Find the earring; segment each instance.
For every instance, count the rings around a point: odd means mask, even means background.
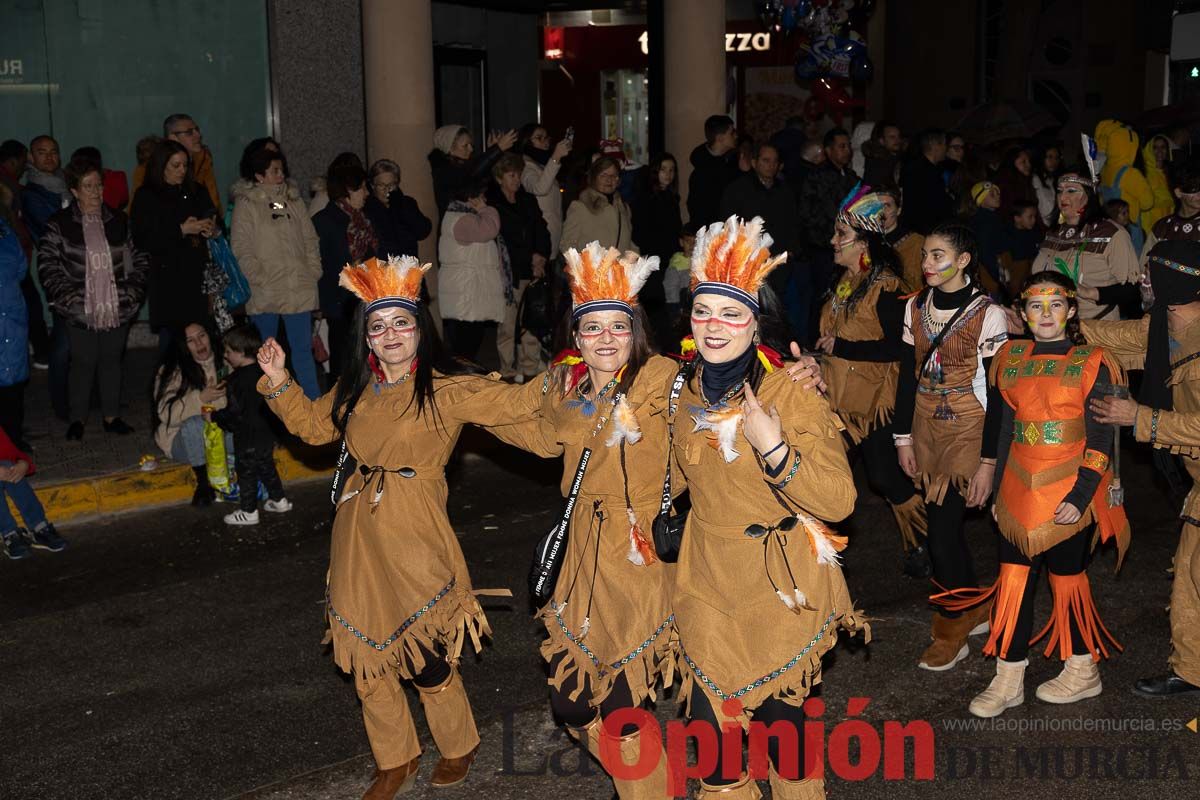
[[[869,270],[872,263],[872,261],[867,250],[865,248],[860,255],[859,266],[861,271],[865,271]]]
[[[760,345],[761,341],[760,335],[758,330],[756,330],[752,337],[752,341],[755,346]]]

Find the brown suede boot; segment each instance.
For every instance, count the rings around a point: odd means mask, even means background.
[[[968,633],[971,629],[971,620],[966,613],[956,618],[949,618],[935,612],[933,616],[931,631],[932,642],[922,655],[918,667],[932,671],[945,671],[951,669],[959,662],[969,655],[967,640]]]
[[[466,780],[471,766],[477,755],[479,746],[477,746],[464,756],[453,758],[440,758],[435,767],[431,777],[431,785],[435,788],[448,788],[462,783]]]
[[[772,765],[770,772],[770,784],[774,800],[826,800],[825,783],[822,778],[815,778],[795,780],[787,780],[778,775]]]
[[[373,782],[363,796],[363,800],[392,800],[395,796],[408,791],[413,787],[418,773],[419,755],[406,764],[396,768],[384,770],[376,770]]]
[[[710,786],[701,781],[698,800],[761,800],[762,794],[756,782],[748,776],[744,776],[741,780],[733,784],[720,786]]]

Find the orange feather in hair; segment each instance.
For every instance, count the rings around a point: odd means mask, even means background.
[[[693,257],[691,271],[691,285],[693,289],[701,282],[717,282],[732,285],[755,295],[768,274],[787,259],[786,253],[774,257],[770,256],[771,237],[762,231],[763,221],[758,216],[746,222],[734,216],[722,223],[713,223],[697,233],[697,244]]]
[[[403,256],[381,260],[373,257],[359,265],[346,265],[339,275],[339,285],[356,295],[359,299],[368,304],[384,297],[403,297],[415,302],[419,301],[421,282],[425,272],[431,268],[431,264],[421,265],[415,257]]]

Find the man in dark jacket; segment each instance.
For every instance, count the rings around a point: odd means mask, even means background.
[[[712,115],[705,121],[705,143],[697,146],[691,153],[690,160],[693,170],[689,178],[687,204],[690,222],[702,226],[720,220],[720,204],[726,186],[739,176],[737,161],[737,133],[732,119],[724,115]]]
[[[773,289],[782,296],[798,255],[799,245],[797,233],[798,210],[795,193],[777,177],[780,167],[779,151],[771,144],[761,144],[756,147],[752,164],[752,170],[733,181],[723,193],[719,215],[723,219],[735,214],[747,220],[757,216],[764,218],[766,232],[773,238],[772,254],[789,252],[792,258],[771,273],[768,280]]]
[[[909,160],[904,166],[901,173],[901,186],[904,198],[904,215],[906,224],[913,230],[926,236],[936,225],[954,215],[953,203],[947,189],[941,164],[947,153],[945,132],[939,129],[930,129],[922,132],[918,140],[919,154]]]
[[[515,154],[505,154],[492,169],[494,182],[489,185],[488,204],[497,209],[501,224],[500,234],[509,257],[514,291],[514,303],[508,307],[505,318],[497,329],[497,346],[502,376],[522,381],[539,373],[541,358],[541,344],[531,332],[520,331],[519,308],[526,291],[534,278],[545,278],[547,261],[551,251],[549,231],[536,198],[522,188],[521,179],[524,168],[524,158]]]
[[[899,165],[899,157],[902,147],[902,137],[900,129],[895,123],[888,121],[880,121],[874,126],[870,140],[864,147],[865,162],[863,180],[868,186],[894,185],[898,179],[896,173]]]
[[[835,127],[826,133],[823,140],[825,161],[807,176],[800,193],[799,208],[801,231],[807,251],[803,268],[807,270],[809,281],[797,280],[797,292],[789,310],[797,334],[807,341],[815,341],[815,324],[820,305],[818,301],[829,287],[834,270],[831,243],[834,220],[842,202],[858,182],[858,176],[850,166],[852,153],[848,131]]]
[[[781,163],[781,176],[789,185],[793,185],[793,179],[805,170],[803,155],[806,142],[806,137],[804,131],[804,118],[800,116],[788,117],[784,128],[772,135],[769,143],[777,149]]]

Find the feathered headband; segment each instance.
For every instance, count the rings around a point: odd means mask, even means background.
[[[573,248],[564,253],[565,271],[569,278],[573,304],[572,318],[578,320],[585,314],[598,311],[623,311],[631,315],[637,302],[637,295],[651,274],[659,268],[660,259],[655,256],[643,257],[629,251],[623,257],[616,248],[604,248],[594,240],[586,245],[581,253]]]
[[[702,293],[718,294],[745,304],[757,315],[760,310],[757,294],[767,275],[775,268],[787,260],[787,253],[772,257],[769,250],[774,240],[763,231],[763,218],[755,217],[747,222],[736,216],[731,216],[723,223],[713,223],[697,231],[691,266],[691,293],[693,298]]]
[[[365,313],[384,308],[397,307],[417,313],[421,284],[425,272],[431,268],[431,264],[421,265],[414,256],[392,256],[385,261],[373,257],[358,265],[348,265],[340,272],[339,285],[356,295],[365,305]]]
[[[883,207],[882,196],[872,191],[870,186],[865,185],[860,181],[842,201],[837,219],[853,229],[878,233],[884,233],[884,224],[882,215]]]
[[[1090,178],[1073,173],[1068,174],[1060,178],[1058,183],[1073,183],[1094,188],[1099,185],[1099,176],[1106,158],[1104,153],[1099,150],[1096,140],[1085,133],[1081,133],[1081,143],[1085,161],[1087,165]]]

